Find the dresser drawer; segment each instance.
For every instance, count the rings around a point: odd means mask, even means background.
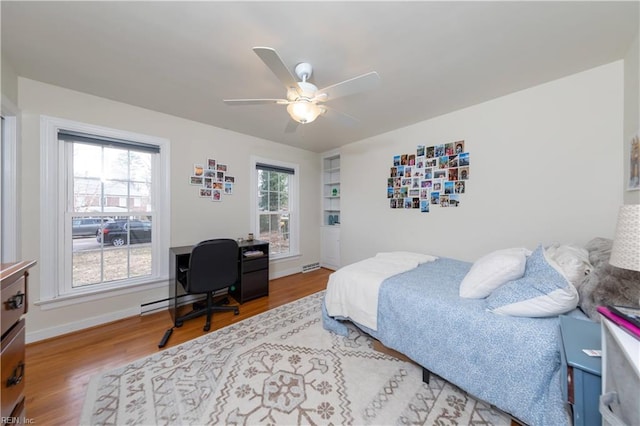
[[[266,269],[261,270],[245,274],[243,276],[241,285],[242,299],[241,303],[244,303],[245,301],[268,295],[269,289],[269,285],[268,270]]]
[[[24,313],[26,313],[27,306],[26,293],[26,279],[24,274],[21,274],[12,282],[2,288],[0,295],[2,301],[1,312],[1,325],[2,335],[17,322]]]
[[[25,397],[23,397],[18,403],[14,409],[10,417],[11,421],[15,424],[15,419],[18,419],[24,423],[26,423],[24,419],[26,419],[26,410]],[[11,422],[6,423],[11,425]]]
[[[562,315],[560,319],[560,325],[561,343],[560,347],[562,376],[562,388],[564,401],[570,403],[574,426],[601,426],[601,418],[597,406],[602,385],[601,378],[602,366],[599,358],[590,357],[582,350],[586,348],[597,350],[601,348],[601,336],[600,327],[596,322]]]
[[[1,374],[0,381],[1,417],[6,418],[12,415],[23,398],[24,394],[25,352],[25,320],[21,319],[9,332],[1,341],[1,355],[0,368]]]

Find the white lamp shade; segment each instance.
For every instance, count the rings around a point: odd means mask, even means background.
[[[616,267],[637,271],[640,271],[640,204],[634,205],[623,205],[620,210],[609,263]]]
[[[307,100],[298,100],[291,103],[287,106],[287,110],[292,118],[296,121],[303,124],[309,123],[314,121],[323,111],[319,106],[314,103]]]

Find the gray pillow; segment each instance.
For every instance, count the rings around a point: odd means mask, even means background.
[[[589,253],[589,260],[593,268],[590,274],[576,284],[580,298],[579,305],[583,312],[596,322],[600,322],[600,315],[596,310],[597,306],[604,305],[610,305],[639,306],[640,292],[640,272],[618,268],[610,265],[609,261],[612,245],[612,240],[604,238],[593,238],[585,247]]]

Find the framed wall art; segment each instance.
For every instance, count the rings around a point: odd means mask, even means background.
[[[206,162],[202,164],[198,163],[194,164],[192,173],[189,177],[189,184],[198,187],[198,191],[199,197],[208,199],[215,202],[219,202],[223,201],[223,195],[232,195],[235,182],[235,177],[228,174],[228,165],[219,163],[216,159],[209,158]]]
[[[465,148],[465,140],[458,141],[430,146],[418,145],[415,153],[409,153],[394,155],[387,180],[387,196],[390,208],[395,209],[416,209],[423,213],[429,213],[434,206],[443,207],[458,207],[461,202],[461,195],[466,193],[467,185],[470,175],[470,162],[469,153]]]

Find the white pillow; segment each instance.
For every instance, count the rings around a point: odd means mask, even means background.
[[[548,259],[542,246],[540,246],[527,260],[526,268],[524,276],[516,280],[511,281],[497,289],[486,299],[486,308],[491,312],[503,315],[527,317],[543,317],[556,316],[570,311],[576,308],[579,297],[576,289],[567,279],[560,268],[552,260]]]
[[[525,248],[511,248],[492,252],[478,259],[473,265],[461,283],[459,291],[460,297],[467,298],[484,298],[490,295],[492,291],[509,281],[517,279],[523,276],[525,269],[526,261],[526,257],[530,255],[531,251]]]
[[[588,274],[591,272],[592,266],[589,261],[589,254],[587,250],[583,248],[571,245],[562,245],[555,243],[545,249],[545,254],[548,260],[555,262],[560,268],[565,277],[575,286]]]

